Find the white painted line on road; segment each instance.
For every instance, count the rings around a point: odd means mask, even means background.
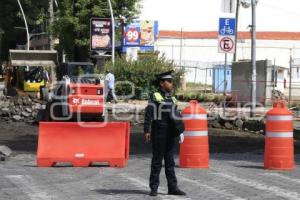
[[[148,186],[147,181],[141,178],[136,177],[132,177],[128,174],[119,174],[123,177],[129,180],[135,186],[142,189],[147,189],[149,188],[149,184]],[[162,199],[167,200],[190,200],[190,198],[182,196],[183,197],[177,196],[167,195],[169,196],[163,196]],[[161,186],[159,187],[159,191],[160,191],[167,194],[167,189]]]
[[[283,179],[287,181],[293,182],[299,184],[300,184],[300,179],[291,178],[287,176],[281,175],[283,174],[273,173],[263,173],[263,175],[267,176],[271,176],[280,177],[278,178]]]
[[[30,200],[50,200],[57,199],[52,195],[50,195],[48,194],[40,188],[38,184],[29,176],[21,175],[8,175],[4,177],[8,179],[19,188],[23,191],[22,192],[28,196]]]
[[[134,185],[140,187],[140,188],[142,187],[143,189],[148,187],[148,184],[143,180],[136,178],[131,177],[127,174],[121,174],[121,176],[131,181],[131,183],[132,181]]]
[[[245,198],[239,197],[223,189],[213,187],[198,181],[189,179],[189,178],[181,176],[182,175],[178,176],[177,174],[177,177],[183,181],[184,181],[194,184],[192,185],[200,186],[198,187],[203,188],[211,191],[219,195],[220,197],[220,199],[240,200],[246,200]]]
[[[288,191],[290,190],[283,189],[279,187],[266,185],[262,183],[254,181],[254,180],[240,178],[236,176],[219,172],[220,173],[211,173],[218,176],[232,181],[237,183],[242,184],[255,189],[270,192],[270,194],[271,194],[292,200],[299,200],[300,198],[300,194],[296,192]]]

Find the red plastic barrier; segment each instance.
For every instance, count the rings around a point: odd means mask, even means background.
[[[93,162],[108,162],[111,167],[125,167],[129,158],[130,127],[128,122],[112,122],[106,123],[104,127],[102,123],[90,122],[84,123],[85,127],[81,127],[79,123],[75,122],[41,122],[39,128],[39,133],[37,157],[37,167],[49,167],[53,166],[58,162],[66,162],[71,163],[76,167],[88,167]]]

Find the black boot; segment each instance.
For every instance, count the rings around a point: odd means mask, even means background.
[[[151,190],[150,194],[148,195],[153,196],[157,196],[158,195],[157,190]]]
[[[176,190],[170,190],[168,193],[168,195],[178,195],[182,196],[186,195],[186,193],[177,188]]]

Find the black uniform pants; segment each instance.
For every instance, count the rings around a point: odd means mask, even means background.
[[[167,179],[169,192],[170,191],[178,189],[177,188],[177,180],[174,167],[175,167],[174,156],[174,146],[175,140],[174,136],[170,132],[168,127],[161,127],[152,132],[152,150],[153,156],[151,164],[150,184],[150,188],[153,190],[157,190],[159,185],[159,177],[162,166],[162,161],[164,158],[165,168],[165,174]]]

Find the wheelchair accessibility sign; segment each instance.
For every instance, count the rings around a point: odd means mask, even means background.
[[[235,36],[236,32],[235,28],[236,22],[235,18],[231,17],[222,17],[220,18],[219,19],[219,29],[218,33],[219,33],[218,47],[219,53],[234,53],[235,49]]]

